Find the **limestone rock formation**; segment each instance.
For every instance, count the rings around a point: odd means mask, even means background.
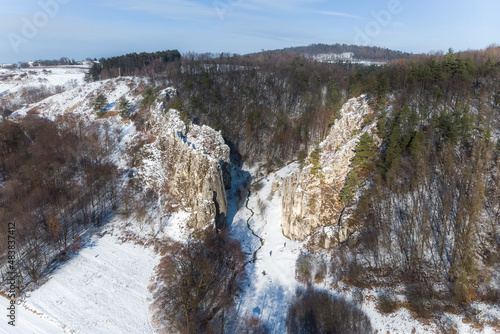
[[[179,208],[191,214],[191,218],[188,223],[192,228],[202,229],[213,222],[219,228],[226,224],[228,206],[225,189],[230,186],[230,149],[224,142],[221,133],[207,126],[187,125],[180,119],[178,111],[172,109],[165,113],[158,112],[153,121],[153,128],[151,132],[155,135],[156,140],[150,144],[144,146],[142,164],[139,170],[139,174],[145,183],[157,192],[161,203],[159,209],[166,213]]]
[[[350,161],[355,155],[354,149],[363,133],[367,132],[373,136],[375,140],[379,141],[375,133],[375,122],[362,127],[365,117],[374,112],[362,98],[355,98],[349,100],[343,107],[341,111],[342,117],[335,121],[327,138],[320,144],[321,154],[318,163],[320,168],[311,164],[294,173],[284,180],[282,188],[282,227],[284,235],[291,239],[298,240],[303,240],[321,227],[328,227],[323,247],[331,247],[345,241],[353,231],[341,218],[341,214],[344,209],[339,196],[340,191],[343,187],[347,175],[351,169]]]

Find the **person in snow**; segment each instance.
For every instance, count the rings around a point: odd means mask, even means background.
[[[270,252],[270,256],[272,256],[272,249]]]

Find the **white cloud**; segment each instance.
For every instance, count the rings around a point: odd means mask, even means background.
[[[363,19],[363,17],[353,15],[341,12],[331,11],[310,11],[313,13],[330,16],[344,17],[349,18],[359,19]]]

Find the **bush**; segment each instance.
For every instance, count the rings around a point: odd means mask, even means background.
[[[397,310],[398,306],[397,302],[389,293],[386,292],[382,293],[378,296],[378,308],[381,312],[386,313],[392,313]]]
[[[304,284],[310,284],[311,282],[313,271],[315,264],[315,260],[313,254],[301,252],[299,256],[296,261],[296,280]]]
[[[408,289],[407,294],[407,299],[410,310],[415,313],[418,317],[425,318],[429,318],[432,314],[436,308],[436,304],[433,297],[433,293],[431,289],[422,284],[416,284]]]
[[[298,289],[296,295],[289,308],[286,320],[287,332],[291,334],[326,333],[346,333],[355,334],[374,333],[369,319],[365,313],[353,304],[349,303],[343,299],[333,296],[327,292],[310,289],[304,290]]]
[[[350,263],[348,268],[348,272],[346,277],[345,278],[346,282],[356,287],[361,288],[367,288],[369,284],[369,280],[365,275],[365,269],[360,265],[356,263]]]

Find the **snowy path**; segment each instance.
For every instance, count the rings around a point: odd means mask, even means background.
[[[238,209],[238,197],[239,189],[247,187],[249,173],[241,170],[233,170],[233,186],[228,196],[229,204],[229,222],[233,236],[242,242],[243,249],[249,256],[249,262],[255,252],[255,262],[251,261],[247,264],[248,285],[239,302],[238,308],[241,313],[257,318],[267,325],[272,333],[286,333],[285,322],[289,300],[294,296],[296,285],[294,268],[296,259],[300,251],[301,243],[291,241],[283,236],[281,226],[281,197],[279,193],[271,194],[274,182],[281,182],[281,178],[288,175],[297,168],[297,164],[292,164],[258,181],[253,183],[253,191],[249,193],[244,206],[241,202]]]
[[[245,204],[246,209],[252,214],[247,218],[247,226],[250,231],[251,231],[252,235],[259,239],[261,245],[251,253],[252,255],[252,259],[248,262],[251,263],[255,263],[259,251],[264,245],[264,239],[255,233],[255,232],[251,225],[251,222],[255,214],[254,210],[250,207],[249,208],[249,204],[251,196],[251,190],[249,190]]]

